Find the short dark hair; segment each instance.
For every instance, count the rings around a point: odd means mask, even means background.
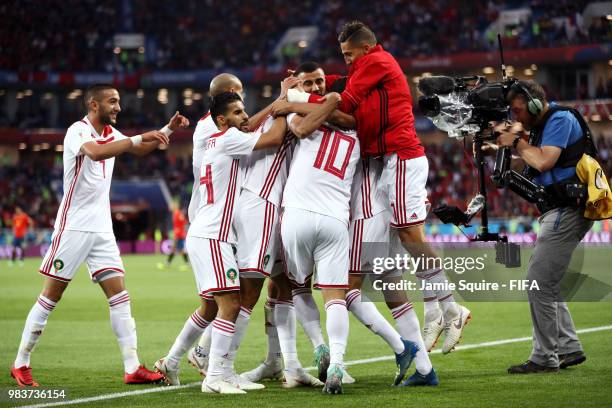
[[[211,116],[216,126],[218,126],[217,119],[217,115],[226,115],[229,105],[234,102],[238,101],[242,102],[242,99],[239,94],[232,92],[225,92],[210,98],[210,110]]]
[[[350,21],[343,26],[337,40],[341,43],[348,42],[358,45],[365,43],[372,45],[376,45],[377,41],[376,37],[372,30],[366,25],[362,22],[358,21]]]
[[[85,107],[89,110],[89,106],[88,104],[91,99],[99,100],[100,94],[104,91],[109,90],[116,90],[117,88],[111,84],[103,83],[99,83],[89,86],[86,90],[84,99]]]
[[[298,76],[302,73],[310,73],[315,71],[316,70],[321,68],[320,64],[317,63],[313,61],[302,62],[294,71],[293,76],[297,77]]]
[[[524,99],[527,103],[531,100],[525,91],[526,90],[533,99],[539,99],[543,104],[546,100],[546,94],[542,86],[536,82],[532,80],[526,81],[517,81],[521,86],[512,86],[507,95],[507,102],[510,103],[515,99],[519,97]]]

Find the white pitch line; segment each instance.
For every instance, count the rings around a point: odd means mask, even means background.
[[[19,406],[19,408],[39,408],[57,406],[81,404],[92,402],[153,393],[171,391],[199,386],[202,382],[195,382],[178,386],[150,388],[140,390],[120,392],[70,400],[23,406]],[[456,351],[495,346],[521,342],[531,341],[533,337],[521,337],[473,344],[460,345],[456,347]],[[395,356],[383,356],[358,360],[346,361],[344,364],[348,366],[355,365],[366,364],[383,361],[394,360]],[[580,334],[612,330],[612,325],[607,325],[577,330],[576,332]],[[441,353],[440,348],[431,352],[430,354],[436,354]],[[312,370],[317,367],[306,367],[307,370]]]

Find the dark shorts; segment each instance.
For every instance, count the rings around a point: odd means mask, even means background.
[[[20,247],[20,249],[23,245],[24,240],[25,238],[21,237],[23,238],[14,237],[13,242],[13,246],[16,247]]]
[[[184,238],[180,239],[175,239],[174,245],[175,244],[174,250],[184,250],[185,248],[185,239]]]

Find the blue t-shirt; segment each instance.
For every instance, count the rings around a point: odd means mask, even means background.
[[[541,142],[539,147],[548,146],[556,146],[564,149],[576,142],[582,137],[582,130],[578,121],[572,113],[568,111],[557,111],[550,116],[544,128]],[[534,183],[547,186],[553,183],[552,171],[554,174],[556,182],[570,178],[576,174],[575,166],[565,168],[557,167],[542,173],[535,178]],[[554,107],[556,103],[551,103],[549,106]]]

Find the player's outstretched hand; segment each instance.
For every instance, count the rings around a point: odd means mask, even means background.
[[[281,92],[279,96],[279,99],[285,99],[287,95],[287,91],[300,83],[299,79],[293,76],[289,76],[282,81],[281,82]]]
[[[179,113],[179,111],[176,111],[176,112],[173,116],[168,123],[168,128],[169,126],[170,130],[174,131],[178,128],[185,128],[189,126],[189,120],[184,116]]]
[[[150,131],[142,134],[142,141],[145,142],[152,142],[156,141],[160,143],[161,144],[169,144],[169,138],[163,133],[159,131],[155,130],[154,131]]]

